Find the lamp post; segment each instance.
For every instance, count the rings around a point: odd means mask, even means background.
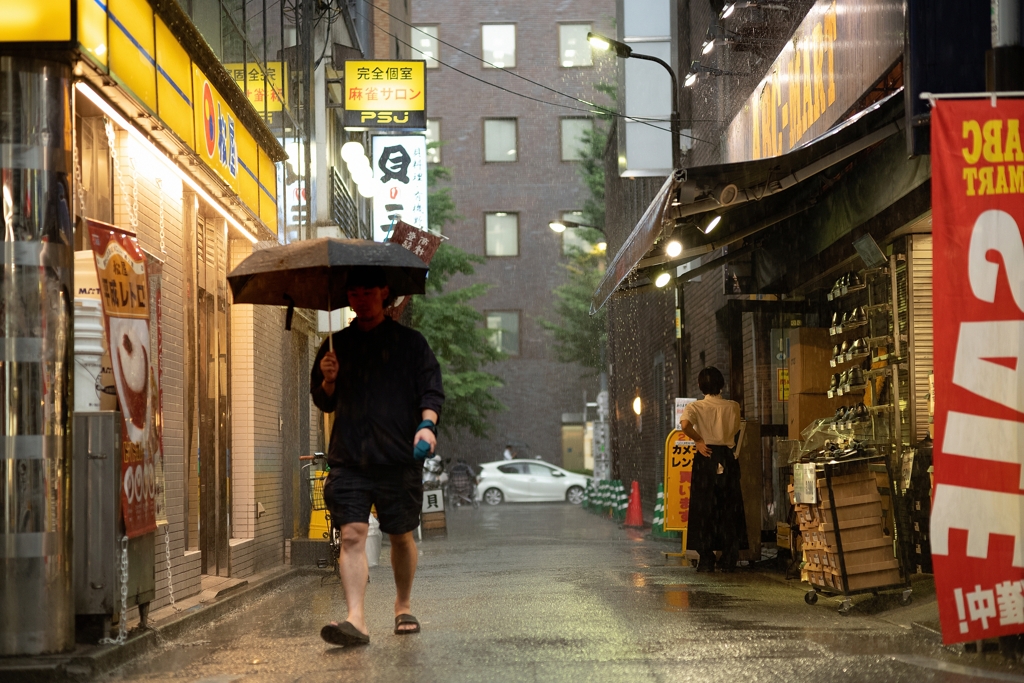
[[[671,79],[671,110],[670,128],[672,140],[672,159],[673,171],[681,167],[681,154],[679,142],[680,134],[680,117],[678,105],[678,86],[676,74],[669,64],[657,57],[634,52],[631,47],[624,43],[592,32],[588,32],[588,41],[594,49],[604,51],[612,49],[619,58],[634,58],[654,62],[660,65],[668,71]]]

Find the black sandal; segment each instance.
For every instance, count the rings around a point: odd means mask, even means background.
[[[340,624],[331,623],[323,627],[320,634],[323,640],[332,645],[345,646],[364,645],[368,644],[370,640],[369,635],[361,632],[353,625],[349,621],[345,621]]]
[[[418,633],[420,632],[420,625],[417,619],[412,614],[400,614],[395,617],[395,628],[394,633],[397,635],[404,635]],[[408,624],[412,624],[416,626],[410,629],[400,629],[400,625],[406,625]]]

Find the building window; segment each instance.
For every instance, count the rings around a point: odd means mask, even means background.
[[[585,139],[593,129],[593,121],[589,118],[561,118],[561,160],[566,161],[580,161],[588,145]]]
[[[518,256],[518,213],[497,212],[485,214],[486,250],[486,256]]]
[[[511,68],[516,66],[516,36],[515,25],[509,24],[484,24],[482,28],[482,41],[484,68]]]
[[[569,68],[591,66],[593,65],[591,49],[586,35],[591,31],[591,24],[560,24],[559,29],[559,59],[561,66]]]
[[[441,164],[441,150],[439,144],[432,147],[428,146],[433,143],[440,143],[440,128],[441,124],[439,119],[427,119],[427,124],[425,136],[428,145],[427,154],[427,162],[430,164]]]
[[[561,218],[566,226],[566,230],[562,234],[562,238],[563,242],[562,249],[564,256],[576,251],[591,252],[595,245],[582,236],[586,232],[586,228],[573,227],[573,224],[580,225],[584,224],[582,211],[569,211],[561,213]]]
[[[439,67],[438,59],[439,55],[438,26],[414,26],[412,29],[413,57],[419,59],[424,59],[426,68],[430,69]]]
[[[484,161],[489,162],[517,162],[517,119],[484,119]]]
[[[519,311],[488,311],[486,315],[486,323],[491,335],[491,340],[496,349],[510,355],[519,355]]]

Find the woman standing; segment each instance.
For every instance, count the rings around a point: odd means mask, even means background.
[[[739,462],[733,451],[740,426],[740,412],[738,403],[720,397],[725,382],[722,373],[715,367],[707,367],[698,375],[698,385],[705,398],[686,405],[679,428],[696,442],[698,453],[693,462],[687,548],[700,554],[697,571],[710,572],[714,570],[716,562],[714,551],[722,550],[720,564],[723,572],[735,571],[739,550],[748,548],[745,518],[741,489]]]

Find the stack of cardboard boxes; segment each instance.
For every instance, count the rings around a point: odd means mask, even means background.
[[[875,477],[866,465],[832,477],[832,499],[824,476],[817,480],[817,505],[795,504],[795,510],[803,538],[803,559],[802,579],[827,591],[849,592],[899,584],[901,580],[898,561],[894,555],[892,537],[887,535],[883,527],[883,508]],[[840,542],[842,546],[842,563],[839,550]]]
[[[833,341],[827,328],[797,328],[790,331],[789,342],[790,346],[788,368],[789,390],[787,411],[788,419],[788,435],[791,440],[801,440],[801,432],[815,420],[833,416],[836,410],[842,403],[842,399],[828,397],[832,374],[839,371],[831,367]]]

